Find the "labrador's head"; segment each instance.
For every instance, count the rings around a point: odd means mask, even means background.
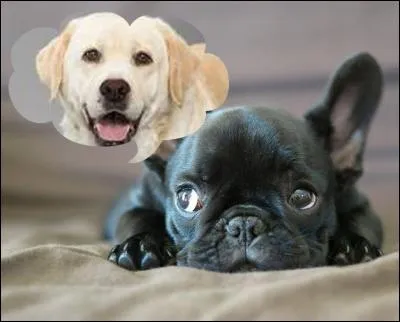
[[[59,98],[64,104],[65,112],[75,122],[74,126],[79,126],[92,135],[96,144],[105,146],[126,143],[142,128],[157,125],[157,120],[168,114],[172,105],[182,109],[196,78],[201,78],[206,87],[220,77],[211,76],[208,72],[211,64],[220,70],[219,74],[226,78],[225,83],[220,81],[221,85],[212,87],[218,89],[212,95],[212,103],[221,104],[227,95],[227,72],[222,62],[216,57],[205,53],[202,46],[191,47],[166,23],[159,18],[140,17],[130,25],[124,18],[112,13],[95,13],[70,21],[63,31],[40,51],[36,58],[37,71],[42,82],[49,87],[52,98]]]

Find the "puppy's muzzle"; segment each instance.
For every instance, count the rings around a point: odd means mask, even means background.
[[[232,237],[236,238],[250,242],[254,239],[261,234],[266,231],[266,225],[258,217],[250,216],[252,217],[243,216],[235,217],[228,221],[225,228],[228,235]]]
[[[221,231],[222,230],[230,237],[246,242],[246,244],[250,244],[256,237],[266,232],[269,228],[268,223],[264,220],[265,212],[258,207],[254,206],[241,205],[231,208],[228,213],[223,216],[217,224],[217,229]]]
[[[100,92],[106,101],[114,103],[119,103],[125,101],[127,97],[131,90],[130,86],[125,80],[121,79],[108,79],[103,82],[100,87]],[[126,109],[126,105],[119,105],[122,106]]]

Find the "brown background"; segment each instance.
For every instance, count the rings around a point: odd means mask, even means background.
[[[115,150],[107,152],[85,148],[69,142],[59,135],[51,125],[39,125],[28,122],[17,113],[8,100],[7,83],[12,71],[10,60],[10,50],[14,42],[24,33],[36,27],[58,27],[66,17],[80,12],[113,11],[130,20],[143,14],[176,16],[191,23],[204,35],[209,51],[221,57],[229,70],[231,83],[229,98],[225,105],[260,104],[285,108],[299,116],[317,100],[329,75],[345,57],[358,51],[365,50],[373,54],[384,67],[386,86],[381,106],[371,130],[365,158],[365,174],[360,183],[361,188],[369,194],[372,202],[384,220],[386,231],[386,251],[398,249],[399,162],[399,79],[398,75],[399,55],[399,14],[397,2],[260,2],[195,2],[191,3],[155,2],[14,2],[6,1],[1,3],[1,65],[2,101],[1,105],[2,219],[2,244],[12,237],[7,233],[13,230],[13,238],[20,225],[29,225],[42,218],[48,230],[57,230],[60,224],[77,217],[89,220],[99,226],[107,206],[120,189],[134,180],[140,171],[140,165],[127,164],[128,157],[116,155]],[[60,211],[47,213],[48,207],[55,207]],[[85,189],[78,189],[84,181]],[[30,214],[26,209],[34,209]]]

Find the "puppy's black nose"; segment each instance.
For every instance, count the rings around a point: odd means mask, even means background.
[[[231,236],[237,238],[244,239],[250,241],[259,235],[266,231],[266,225],[258,217],[252,216],[238,216],[233,218],[227,223],[226,228],[227,233]]]
[[[106,100],[113,102],[119,102],[124,100],[129,92],[131,90],[129,85],[125,80],[121,79],[108,79],[103,82],[100,87],[100,93],[104,96]]]

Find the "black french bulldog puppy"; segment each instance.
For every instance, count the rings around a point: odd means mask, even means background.
[[[166,161],[155,155],[146,160],[147,170],[140,183],[131,188],[113,210],[106,223],[105,234],[117,244],[110,252],[109,260],[129,270],[141,270],[173,264],[222,272],[279,270],[332,265],[347,265],[367,261],[380,256],[383,236],[381,221],[371,208],[368,199],[357,189],[356,184],[363,172],[363,155],[369,129],[380,101],[383,82],[382,72],[376,60],[367,53],[359,53],[344,61],[332,76],[321,100],[301,118],[294,117],[283,111],[259,107],[240,107],[219,109],[208,114],[206,122],[196,133],[179,141],[176,149]]]

